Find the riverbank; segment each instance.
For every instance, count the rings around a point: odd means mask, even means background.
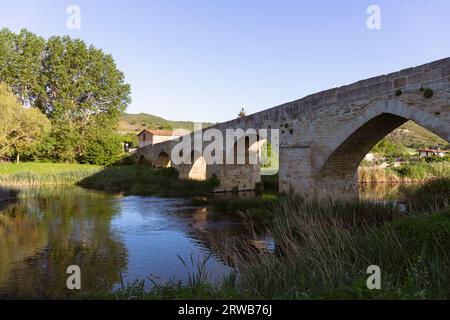
[[[421,182],[428,181],[433,179],[450,177],[450,161],[434,162],[428,163],[424,161],[415,163],[405,164],[395,167],[365,166],[360,166],[358,170],[358,181],[361,183],[402,183]]]
[[[150,195],[173,196],[199,196],[209,194],[219,182],[213,178],[204,182],[197,181],[179,180],[177,171],[172,168],[159,169],[146,166],[129,165],[125,166],[113,166],[107,167],[91,165],[50,163],[0,163],[0,186],[18,186],[22,187],[33,186],[60,185],[77,185],[85,188],[129,195]]]
[[[77,185],[85,188],[118,193],[122,193],[126,195],[148,195],[171,196],[182,196],[186,197],[193,196],[205,196],[210,194],[219,182],[215,176],[210,179],[205,181],[185,180],[178,179],[178,172],[173,168],[153,168],[149,166],[143,166],[132,165],[128,166],[115,166],[107,167],[100,171],[80,181]]]
[[[145,281],[140,281],[111,292],[86,294],[80,298],[135,299],[332,299],[450,299],[450,293],[450,216],[450,179],[443,179],[419,186],[408,187],[403,191],[405,211],[395,205],[360,201],[332,201],[310,202],[294,195],[284,195],[273,205],[274,214],[267,231],[272,235],[275,243],[275,251],[262,253],[239,248],[231,241],[218,244],[215,251],[228,257],[235,270],[218,285],[208,282],[204,261],[199,261],[195,272],[191,274],[187,283],[172,281],[154,284],[150,290],[145,290]],[[381,273],[381,290],[368,290],[366,284],[367,268],[372,265],[380,266]]]
[[[32,186],[55,185],[73,185],[79,183],[84,179],[97,173],[105,168],[101,166],[77,164],[51,163],[22,163],[18,164],[14,163],[0,163],[0,185],[17,186]]]
[[[51,185],[64,184],[68,185],[79,184],[84,184],[93,188],[97,187],[102,190],[125,191],[131,195],[134,182],[136,194],[143,194],[146,189],[137,186],[143,182],[140,178],[141,173],[147,178],[158,177],[175,178],[176,174],[173,169],[157,169],[146,166],[128,165],[106,167],[102,166],[81,164],[49,163],[0,163],[0,185],[28,185],[32,186],[41,185]],[[360,183],[393,183],[426,181],[438,178],[450,177],[450,161],[428,163],[424,162],[405,164],[397,167],[361,166],[358,171]],[[261,186],[265,191],[276,192],[278,188],[278,175],[273,176],[263,176],[263,184],[257,186],[257,193],[262,191]],[[117,184],[123,184],[130,187],[128,191],[118,188]],[[148,195],[154,194],[153,188],[148,189]],[[100,178],[100,182],[90,177]]]

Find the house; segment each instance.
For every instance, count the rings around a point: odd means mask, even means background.
[[[419,154],[419,158],[436,156],[440,157],[444,157],[448,152],[448,151],[441,150],[438,148],[434,149],[419,149],[417,150]]]
[[[138,137],[139,148],[146,147],[144,146],[152,145],[170,140],[178,139],[180,137],[186,135],[190,133],[188,130],[180,129],[174,131],[170,130],[150,130],[144,129],[137,135]]]

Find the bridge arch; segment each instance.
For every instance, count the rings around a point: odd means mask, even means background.
[[[260,157],[263,150],[263,146],[268,144],[267,139],[261,137],[257,134],[247,134],[243,136],[238,138],[234,143],[232,149],[230,148],[227,152],[227,156],[225,161],[232,161],[231,165],[232,164],[237,165],[260,165]]]
[[[191,153],[191,161],[190,163],[192,164],[189,169],[188,175],[188,179],[190,180],[205,181],[207,178],[207,164],[206,160],[200,152],[196,152],[194,149]]]
[[[407,121],[411,120],[441,137],[446,141],[450,141],[450,128],[436,116],[400,101],[379,101],[351,121],[330,140],[325,145],[317,154],[315,166],[316,172],[315,177],[316,186],[315,190],[316,196],[331,196],[334,190],[342,190],[351,197],[357,197],[357,170],[364,157],[381,139]],[[315,146],[317,151],[321,147]]]
[[[171,162],[170,157],[168,153],[164,151],[161,151],[156,158],[154,163],[153,163],[155,167],[164,168],[171,167]]]
[[[141,165],[145,165],[147,162],[146,157],[145,159],[144,155],[140,155],[137,160],[137,164],[143,166]]]

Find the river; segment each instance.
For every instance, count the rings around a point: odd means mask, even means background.
[[[77,187],[46,187],[21,189],[13,192],[18,200],[0,203],[0,298],[68,298],[71,292],[66,288],[67,266],[74,265],[80,266],[83,292],[111,290],[140,279],[146,279],[146,286],[151,287],[153,281],[164,283],[171,279],[186,281],[189,275],[207,256],[206,268],[210,281],[218,282],[231,270],[217,254],[216,246],[225,246],[226,239],[234,239],[238,242],[249,243],[262,250],[270,250],[273,245],[269,237],[263,234],[255,235],[249,231],[239,215],[231,213],[214,211],[211,206],[199,207],[193,206],[185,199],[171,199],[158,197],[124,196],[88,190]],[[395,199],[397,186],[378,185],[374,187],[365,186],[361,188],[361,197],[374,200]]]

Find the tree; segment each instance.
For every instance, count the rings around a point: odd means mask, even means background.
[[[64,37],[52,37],[46,41],[26,30],[22,30],[18,35],[6,29],[2,29],[0,33],[0,80],[8,84],[24,106],[28,106],[40,109],[52,122],[53,128],[48,139],[35,150],[41,155],[45,154],[44,146],[52,150],[49,155],[57,161],[84,161],[84,149],[88,144],[86,140],[90,138],[87,132],[96,131],[90,126],[97,126],[99,122],[106,123],[111,130],[117,124],[119,117],[125,110],[130,101],[130,86],[125,83],[123,73],[118,70],[113,58],[92,46],[88,46],[81,40]],[[110,120],[105,122],[105,117]]]
[[[384,138],[379,142],[372,148],[371,152],[384,156],[400,156],[406,153],[406,151],[404,147],[389,140],[385,138]]]
[[[45,44],[45,40],[24,29],[17,35],[7,29],[2,29],[0,32],[0,80],[7,84],[25,106],[34,106],[41,89],[39,85],[42,59]]]
[[[5,85],[0,83],[0,114],[2,115],[0,118],[0,158],[7,159],[15,155],[17,157],[37,143],[50,131],[50,122],[39,110],[30,108],[23,107],[9,88]]]
[[[52,37],[47,41],[43,63],[42,79],[40,83],[42,87],[40,91],[45,93],[40,96],[36,105],[51,118],[56,118],[64,120],[78,121],[83,126],[88,125],[92,118],[102,113],[112,117],[116,117],[124,112],[130,100],[130,86],[124,83],[124,74],[118,70],[112,57],[91,46],[87,47],[83,41],[66,37]]]
[[[241,118],[245,117],[246,116],[246,112],[245,112],[244,108],[241,108],[240,112],[238,113],[238,117]]]
[[[120,160],[124,152],[123,147],[123,137],[117,133],[117,131],[107,122],[112,121],[106,117],[98,117],[96,121],[100,122],[94,126],[90,126],[85,135],[89,138],[85,140],[87,144],[84,148],[83,158],[82,162],[101,165],[110,165]]]

